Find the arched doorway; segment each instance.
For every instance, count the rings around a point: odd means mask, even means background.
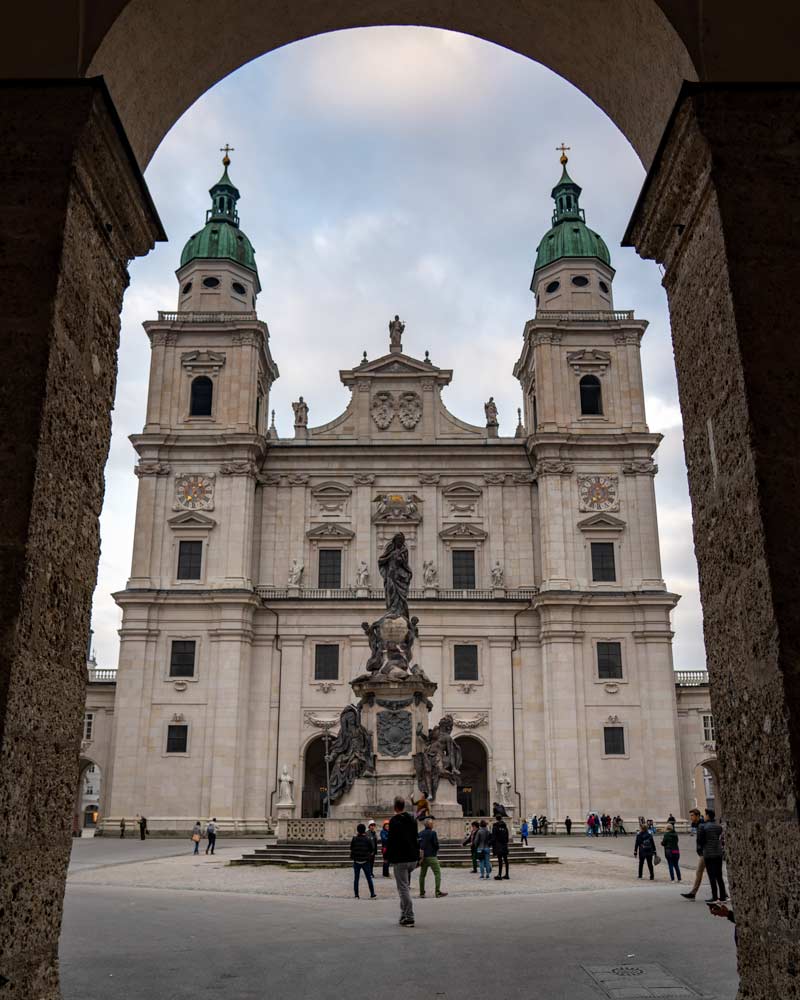
[[[324,737],[320,736],[314,738],[306,747],[303,775],[303,784],[301,802],[301,815],[305,818],[318,818],[325,815],[327,786],[325,758],[325,742]]]
[[[72,824],[73,836],[81,836],[84,830],[94,831],[102,813],[101,807],[102,785],[102,771],[99,765],[89,758],[81,758],[79,773],[73,810],[73,820]]]
[[[488,760],[485,748],[481,741],[472,736],[462,736],[457,741],[463,756],[460,779],[457,788],[457,799],[463,810],[464,816],[488,816],[490,806],[488,794]]]
[[[695,765],[694,782],[696,807],[702,811],[708,808],[714,809],[718,819],[723,816],[723,803],[720,788],[720,770],[717,758],[709,758]]]

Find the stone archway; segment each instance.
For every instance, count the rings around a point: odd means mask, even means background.
[[[316,736],[306,745],[303,764],[303,782],[301,796],[301,810],[300,815],[304,818],[317,818],[325,815],[325,798],[327,791],[326,769],[324,757],[325,753],[325,742],[323,736]]]
[[[460,779],[457,788],[457,798],[463,809],[465,816],[488,816],[491,805],[489,798],[489,775],[488,754],[483,742],[473,736],[466,735],[456,738],[463,755]]]
[[[95,761],[89,758],[81,757],[79,763],[79,771],[72,811],[72,835],[78,837],[84,835],[83,830],[94,830],[103,814],[103,802],[102,785],[103,777],[101,768]]]
[[[715,810],[717,818],[726,818],[723,811],[724,805],[720,780],[721,776],[719,761],[715,756],[697,763],[694,770],[694,783],[696,807],[702,811],[709,807]]]

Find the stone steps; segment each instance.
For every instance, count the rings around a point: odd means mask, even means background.
[[[349,844],[329,844],[314,842],[303,843],[297,842],[288,844],[270,844],[229,862],[230,865],[277,865],[289,868],[348,868],[352,863],[349,856]],[[440,845],[439,860],[443,867],[471,867],[471,856],[469,850],[457,843],[444,843]],[[532,848],[512,846],[510,856],[512,865],[548,864],[559,863],[557,858]],[[376,861],[376,868],[382,864],[379,857]]]

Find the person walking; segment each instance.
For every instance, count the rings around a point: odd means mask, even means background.
[[[398,796],[394,801],[394,814],[389,823],[386,860],[393,865],[395,880],[400,901],[401,915],[399,922],[401,926],[414,927],[415,921],[410,886],[411,873],[417,865],[419,850],[416,820],[405,809],[405,799]]]
[[[694,900],[702,882],[705,871],[705,863],[703,855],[703,851],[699,841],[696,840],[696,850],[698,858],[694,881],[692,888],[689,892],[680,894],[684,899]],[[695,808],[690,810],[689,815],[691,827],[697,839],[702,825],[702,819],[700,811]]]
[[[147,826],[147,819],[143,816],[138,817],[138,822],[140,833],[140,839],[145,840],[148,831]]]
[[[207,825],[206,829],[207,845],[205,852],[207,856],[209,854],[214,855],[217,836],[217,822],[215,816]]]
[[[120,832],[120,839],[125,839],[126,825],[126,821],[124,817],[122,817],[119,824]]]
[[[378,850],[378,838],[376,830],[376,824],[374,820],[370,820],[367,825],[367,835],[371,842],[373,849],[370,873],[374,878],[374,863]]]
[[[568,814],[565,819],[565,826],[567,835],[571,835],[572,821]]]
[[[529,830],[527,820],[523,820],[521,825],[520,832],[521,842],[526,846],[528,846],[528,836]]]
[[[387,848],[389,829],[389,820],[384,820],[380,834],[380,846],[382,857],[383,866],[382,875],[385,879],[390,877],[389,867],[389,863],[387,859]]]
[[[480,823],[474,839],[474,844],[480,871],[480,879],[489,879],[491,875],[490,849],[492,836],[486,820],[482,819]]]
[[[639,862],[638,867],[638,877],[640,880],[643,876],[643,867],[646,862],[649,872],[650,881],[654,879],[654,869],[653,858],[656,853],[656,847],[652,835],[648,829],[646,823],[642,822],[640,825],[640,830],[636,837],[634,848],[634,857],[638,857]]]
[[[712,896],[707,902],[725,902],[728,898],[722,870],[724,854],[722,842],[723,832],[721,825],[716,821],[714,809],[708,807],[705,811],[704,822],[698,831],[697,840],[698,848],[702,848],[706,871],[708,875]]]
[[[475,837],[479,828],[479,823],[473,819],[470,829],[467,832],[461,846],[469,846],[471,854],[472,873],[477,873],[478,869],[478,865],[477,852],[475,844]]]
[[[376,898],[372,873],[372,863],[374,858],[373,843],[367,834],[365,824],[359,823],[356,828],[357,832],[350,842],[350,856],[353,864],[354,880],[354,898],[359,899],[359,888],[360,876],[363,870],[370,892],[370,898]]]
[[[619,830],[620,834],[627,835],[627,832],[624,825],[624,822],[620,816],[618,816],[618,820]]]
[[[680,855],[678,834],[675,831],[673,823],[668,823],[667,828],[662,839],[661,843],[664,848],[665,857],[668,867],[671,881],[675,881],[677,875],[677,882],[681,882],[681,873],[679,863]]]
[[[535,814],[531,819],[531,831],[534,836],[538,834],[538,818]]]
[[[492,840],[494,852],[498,862],[498,873],[494,880],[509,879],[509,868],[508,864],[509,850],[509,833],[508,828],[502,816],[497,816],[492,831]],[[503,865],[505,862],[505,875],[503,875]]]
[[[437,857],[439,848],[438,836],[434,828],[434,818],[428,817],[425,821],[424,827],[419,836],[420,860],[421,864],[419,880],[419,898],[425,898],[425,882],[428,869],[433,870],[435,886],[435,894],[437,898],[447,896],[446,892],[441,892],[441,867]]]
[[[198,819],[195,824],[192,831],[191,838],[194,846],[193,855],[198,855],[200,842],[202,838],[202,827]]]

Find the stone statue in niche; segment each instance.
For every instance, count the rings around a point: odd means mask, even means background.
[[[279,783],[279,796],[278,805],[294,805],[293,794],[293,788],[294,780],[289,771],[288,765],[284,764],[281,773]]]
[[[423,561],[423,580],[425,588],[435,587],[438,583],[438,573],[434,561]]]
[[[495,564],[491,569],[491,573],[492,583],[494,588],[504,588],[504,571],[498,559]]]
[[[424,745],[424,749],[413,755],[418,786],[425,796],[434,802],[441,777],[445,777],[454,785],[459,775],[462,762],[462,752],[452,735],[454,721],[452,715],[445,715],[435,727],[426,734],[421,723],[417,724],[417,737]]]
[[[347,791],[351,788],[356,779],[374,770],[374,754],[372,744],[372,734],[361,724],[359,711],[355,706],[349,705],[341,712],[339,733],[330,750],[330,771],[329,800],[334,803]]]
[[[491,396],[484,406],[486,419],[486,426],[489,427],[498,426],[498,410],[493,398]]]
[[[292,403],[292,407],[295,415],[295,427],[306,427],[308,423],[308,406],[301,395],[298,401]]]
[[[395,315],[394,319],[389,321],[390,347],[390,352],[395,353],[402,352],[402,337],[405,327],[405,323],[400,320],[399,315]]]
[[[504,768],[498,772],[496,782],[500,804],[507,808],[512,807],[511,792],[511,783],[507,769]]]
[[[289,570],[288,579],[288,585],[291,587],[298,587],[300,586],[305,566],[296,559],[294,559]]]
[[[363,589],[368,587],[369,583],[369,571],[367,563],[362,560],[359,563],[356,574],[356,585],[358,589]]]
[[[409,618],[408,597],[412,575],[409,563],[409,555],[403,532],[397,532],[387,544],[378,561],[379,569],[384,582],[385,597],[387,612],[396,617]]]

